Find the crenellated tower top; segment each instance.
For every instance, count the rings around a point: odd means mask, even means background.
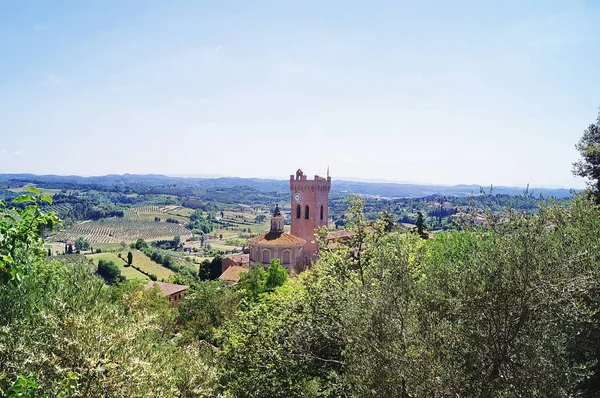
[[[290,186],[292,193],[296,191],[305,191],[303,192],[314,191],[329,192],[331,187],[331,177],[328,175],[326,178],[315,175],[313,180],[309,180],[305,174],[303,173],[301,169],[298,169],[295,175],[290,175]]]

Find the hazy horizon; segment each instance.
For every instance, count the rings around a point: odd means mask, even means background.
[[[531,185],[503,185],[495,184],[461,183],[455,184],[435,183],[431,183],[415,181],[399,181],[380,179],[370,179],[348,176],[332,176],[332,182],[338,181],[362,183],[385,184],[411,185],[426,186],[445,186],[449,187],[454,186],[477,186],[486,188],[491,186],[495,187],[516,188],[537,188],[560,189],[582,189],[573,186]],[[12,173],[0,173],[0,175],[5,174],[31,174],[39,176],[52,175],[63,177],[81,177],[88,178],[103,177],[111,175],[122,176],[126,175],[139,176],[147,176],[154,175],[174,178],[207,179],[232,178],[246,178],[267,180],[288,181],[288,178],[277,176],[253,177],[243,177],[232,175],[206,174],[174,174],[152,173],[117,173],[93,175],[73,174],[60,174]],[[312,178],[311,174],[308,178]]]
[[[574,146],[598,112],[600,79],[596,69],[600,58],[600,1],[510,1],[486,4],[478,1],[401,3],[313,2],[286,4],[275,2],[170,2],[147,0],[84,2],[74,0],[57,2],[8,2],[0,4],[0,172],[71,175],[142,174],[218,174],[229,176],[284,179],[300,166],[308,175],[324,175],[329,164],[332,176],[343,175],[358,179],[437,185],[477,184],[482,185],[582,188],[585,181],[571,175],[571,165],[579,156]]]

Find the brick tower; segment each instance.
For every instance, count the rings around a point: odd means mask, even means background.
[[[331,186],[331,178],[328,171],[326,179],[315,174],[314,180],[308,180],[306,175],[299,168],[295,175],[290,175],[291,207],[291,235],[304,239],[307,242],[304,247],[304,252],[309,254],[317,251],[318,246],[315,242],[315,233],[317,229],[328,224],[328,197]]]

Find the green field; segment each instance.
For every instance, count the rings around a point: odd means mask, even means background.
[[[96,243],[92,245],[94,249],[100,249],[104,251],[107,250],[113,250],[118,249],[122,247],[120,243]]]
[[[141,251],[133,249],[131,251],[133,255],[133,265],[141,269],[146,272],[151,274],[155,274],[159,280],[166,280],[170,276],[174,274],[174,272],[167,268],[153,261]],[[120,253],[125,260],[126,260],[128,251],[124,251]]]
[[[85,256],[97,263],[99,259],[109,260],[120,266],[122,274],[129,279],[142,278],[147,280],[147,277],[134,268],[130,267],[125,267],[128,252],[131,251],[133,256],[133,265],[150,274],[153,274],[157,276],[158,280],[165,280],[175,273],[167,268],[153,261],[141,251],[134,249],[131,250],[127,249],[122,251],[114,253],[102,253],[89,255]],[[119,254],[121,254],[121,258],[119,258]]]
[[[99,260],[112,261],[120,267],[122,275],[128,279],[132,279],[149,280],[149,278],[145,275],[135,269],[131,267],[125,267],[127,261],[123,259],[118,258],[117,253],[101,253],[99,254],[94,254],[85,256],[91,260],[97,265]],[[124,258],[126,259],[126,252]]]
[[[190,208],[180,207],[182,206],[178,206],[170,208],[166,209],[167,214],[188,218],[194,213],[194,210]]]

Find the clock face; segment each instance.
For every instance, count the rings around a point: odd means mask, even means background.
[[[296,203],[300,203],[302,200],[302,194],[299,192],[295,192],[292,197],[293,201]]]

